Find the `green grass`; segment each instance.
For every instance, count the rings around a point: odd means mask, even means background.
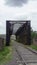
[[[11,46],[7,47],[5,46],[3,50],[1,51],[0,52],[0,65],[4,65],[6,63],[11,59],[12,59],[12,47]]]
[[[37,50],[37,46],[35,45],[34,45],[29,46],[33,49]]]

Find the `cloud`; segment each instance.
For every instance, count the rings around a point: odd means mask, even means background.
[[[5,4],[7,5],[16,7],[23,6],[23,4],[25,4],[29,1],[27,0],[6,0],[6,3]]]

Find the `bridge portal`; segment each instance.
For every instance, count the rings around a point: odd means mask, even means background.
[[[10,44],[9,45],[10,41],[10,37],[13,33],[13,28],[15,24],[21,24],[21,25],[18,29],[14,34],[16,35],[16,41],[18,39],[19,42],[24,43],[28,45],[32,44],[31,43],[31,26],[30,22],[32,21],[28,20],[24,21],[26,20],[18,20],[14,21],[8,20],[6,22],[6,46],[9,46]]]

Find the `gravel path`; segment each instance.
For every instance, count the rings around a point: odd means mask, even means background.
[[[27,65],[37,65],[37,54],[35,54],[27,49],[23,47],[25,46],[24,45],[16,42],[17,41],[13,41],[13,49],[14,47],[13,59],[9,62],[7,62],[9,63],[5,65],[25,65],[26,64]],[[25,64],[24,64],[24,63],[25,63]]]

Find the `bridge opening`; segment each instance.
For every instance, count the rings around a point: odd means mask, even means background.
[[[11,45],[8,43],[10,43],[10,39],[11,35],[15,35],[16,37],[16,41],[20,42],[27,45],[31,45],[31,23],[30,25],[31,21],[29,20],[24,21],[26,20],[18,20],[10,21],[12,20],[7,20],[6,23],[6,46],[7,46]]]

